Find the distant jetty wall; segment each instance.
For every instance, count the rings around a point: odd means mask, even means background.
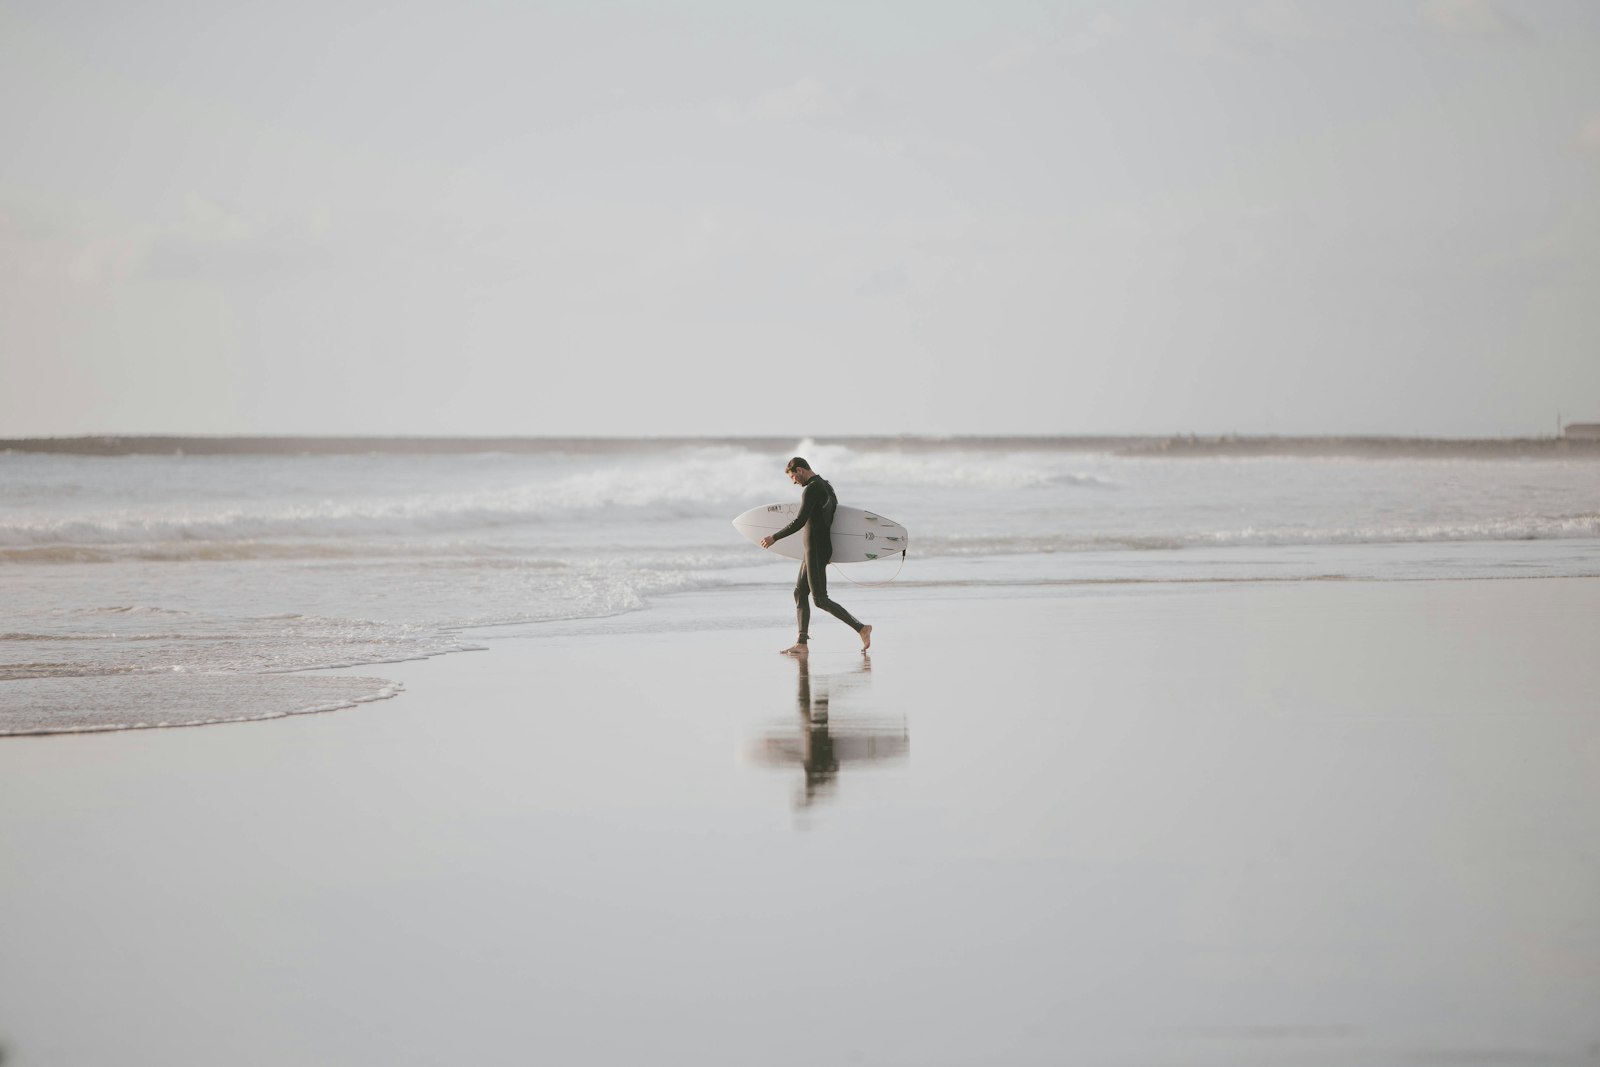
[[[1561,438],[1488,438],[1478,439],[1345,436],[1331,437],[1174,436],[1151,442],[1130,443],[1117,451],[1129,455],[1152,454],[1176,456],[1317,456],[1445,458],[1508,458],[1565,457],[1600,459],[1600,434],[1595,439]]]
[[[1561,438],[1496,438],[1474,439],[1373,436],[935,436],[817,436],[818,443],[862,449],[913,452],[970,451],[1081,451],[1136,456],[1318,456],[1475,458],[1562,457],[1600,459],[1600,424],[1573,424]],[[360,454],[435,455],[500,453],[521,454],[639,454],[662,448],[726,446],[786,456],[795,448],[798,437],[435,437],[103,435],[95,436],[0,439],[0,451],[107,456],[134,455],[345,455]]]

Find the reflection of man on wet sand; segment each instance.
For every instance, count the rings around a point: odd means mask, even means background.
[[[902,717],[862,715],[862,686],[870,680],[871,661],[867,656],[851,672],[811,677],[809,656],[796,656],[799,737],[791,724],[757,739],[753,750],[756,761],[775,767],[801,766],[805,776],[804,788],[796,798],[797,807],[808,808],[833,791],[843,763],[867,764],[898,760],[908,755],[909,737]],[[855,706],[845,711],[845,724],[830,723],[832,702]]]
[[[803,487],[802,503],[794,522],[759,542],[762,548],[769,548],[774,543],[803,529],[805,547],[794,595],[797,609],[798,635],[796,643],[783,651],[787,654],[800,655],[808,652],[809,600],[814,599],[817,606],[843,621],[859,634],[864,652],[871,646],[872,626],[860,622],[827,594],[827,568],[832,556],[831,528],[837,508],[837,498],[830,484],[812,471],[804,458],[794,456],[784,468],[793,482]]]
[[[811,690],[808,658],[800,658],[797,701],[804,732],[804,744],[802,760],[806,778],[802,804],[810,804],[825,787],[836,777],[839,766],[828,724],[828,694],[825,682],[819,699],[814,703]]]

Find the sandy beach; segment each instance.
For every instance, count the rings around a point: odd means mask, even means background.
[[[972,4],[636,3],[0,4],[0,1067],[1600,1067],[1600,2],[1256,0]]]
[[[477,631],[488,650],[383,667],[406,691],[347,711],[236,725],[8,739],[0,744],[0,1044],[7,1067],[77,1064],[848,1063],[876,1065],[1594,1063],[1600,1044],[1600,579],[1453,582],[1327,582],[849,590],[850,607],[878,628],[870,659],[844,627],[822,618],[808,665],[773,654],[788,641],[786,591],[761,588],[660,598],[649,610],[606,620]]]

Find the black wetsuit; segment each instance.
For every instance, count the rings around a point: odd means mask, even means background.
[[[831,527],[837,507],[837,498],[830,484],[815,474],[804,485],[801,506],[795,520],[773,535],[775,542],[804,529],[804,548],[802,562],[794,594],[797,608],[798,643],[807,644],[810,612],[809,601],[813,599],[818,607],[837,617],[859,633],[864,626],[842,606],[828,597],[826,568],[832,556]]]

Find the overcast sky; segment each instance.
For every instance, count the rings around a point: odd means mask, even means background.
[[[1200,2],[511,2],[74,3],[69,0],[0,0],[0,436],[91,433],[717,434],[1226,432],[1486,435],[1554,433],[1556,417],[1600,421],[1600,4],[1589,0],[1211,0]]]

